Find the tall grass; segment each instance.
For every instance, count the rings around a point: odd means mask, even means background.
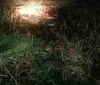
[[[0,29],[2,34],[0,34],[0,85],[52,85],[100,85],[100,46],[99,23],[100,25],[98,11],[96,11],[92,9],[85,6],[67,5],[70,6],[63,9],[68,12],[66,12],[67,16],[63,18],[59,16],[58,18],[62,19],[62,21],[57,21],[55,27],[49,27],[44,25],[40,26],[37,26],[33,25],[28,27],[31,28],[43,28],[43,33],[45,37],[45,39],[41,34],[41,37],[37,37],[33,35],[28,37],[26,33],[24,35],[19,33],[21,32],[15,29],[20,28],[22,28],[22,32],[24,28],[29,28],[25,26],[21,27],[21,26],[16,27],[14,23],[13,25],[1,21],[0,25],[1,25]],[[16,33],[11,32],[6,34],[7,29],[6,31],[4,28],[8,29],[9,27],[9,30],[11,26],[11,28],[15,27],[13,31]],[[38,34],[37,30],[33,31],[34,35]],[[49,33],[51,35],[45,35]],[[28,31],[26,32],[31,32],[32,31]]]
[[[0,58],[0,69],[1,67],[0,74],[1,84],[4,85],[34,85],[32,84],[39,85],[44,84],[44,85],[48,84],[53,85],[67,85],[65,84],[72,85],[70,84],[79,85],[90,85],[93,83],[99,85],[99,75],[97,75],[98,73],[97,74],[92,72],[93,68],[93,66],[96,68],[95,71],[98,71],[98,68],[94,66],[95,64],[98,65],[99,63],[99,43],[95,44],[97,45],[91,48],[91,43],[90,45],[86,44],[88,43],[90,39],[86,41],[77,39],[73,41],[73,39],[70,43],[66,41],[65,37],[63,42],[64,44],[56,46],[55,48],[50,44],[49,43],[47,47],[42,47],[44,46],[41,42],[41,38],[40,41],[40,43],[37,41],[36,40],[40,40],[38,38],[35,39],[33,46],[28,49],[28,51],[24,51],[24,55],[20,55],[20,51],[18,55],[13,54],[7,55],[8,56],[4,58]],[[54,44],[53,42],[52,44]],[[10,46],[9,44],[8,46]],[[65,46],[62,46],[63,45]]]

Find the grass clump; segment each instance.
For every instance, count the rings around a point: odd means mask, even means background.
[[[3,57],[3,56],[9,56],[9,55],[17,55],[17,54],[20,54],[21,52],[24,52],[25,50],[27,51],[28,48],[31,46],[31,40],[29,41],[30,40],[24,37],[16,36],[16,35],[2,35],[0,36],[0,54],[1,54],[1,56]],[[30,42],[30,43],[29,43]]]

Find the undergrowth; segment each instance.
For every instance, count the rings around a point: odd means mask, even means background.
[[[65,6],[65,8],[60,8],[58,12],[59,17],[54,21],[55,25],[56,26],[51,26],[51,27],[46,24],[37,26],[33,25],[27,25],[23,26],[19,24],[17,26],[11,22],[7,23],[4,18],[1,12],[0,21],[0,85],[52,85],[100,85],[100,33],[99,35],[100,29],[100,23],[99,19],[100,19],[99,13],[100,11],[96,10],[96,8],[90,8],[85,5],[81,5],[73,4],[71,5]],[[61,14],[62,11],[65,15]],[[29,28],[31,30],[26,30]],[[42,35],[41,33],[42,30]]]

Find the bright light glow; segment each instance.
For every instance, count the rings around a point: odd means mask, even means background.
[[[48,15],[50,14],[47,13],[50,8],[51,7],[43,5],[43,2],[29,1],[31,2],[27,2],[21,3],[16,5],[15,8],[13,15],[14,15],[15,22],[22,21],[20,22],[28,21],[30,23],[37,23],[42,20],[45,19],[50,19],[54,18]]]
[[[35,2],[30,2],[32,3],[27,3],[23,6],[18,7],[17,12],[22,15],[26,15],[30,16],[34,15],[35,16],[41,16],[45,11],[44,5],[43,7],[41,4],[41,3],[36,4],[38,3]]]

